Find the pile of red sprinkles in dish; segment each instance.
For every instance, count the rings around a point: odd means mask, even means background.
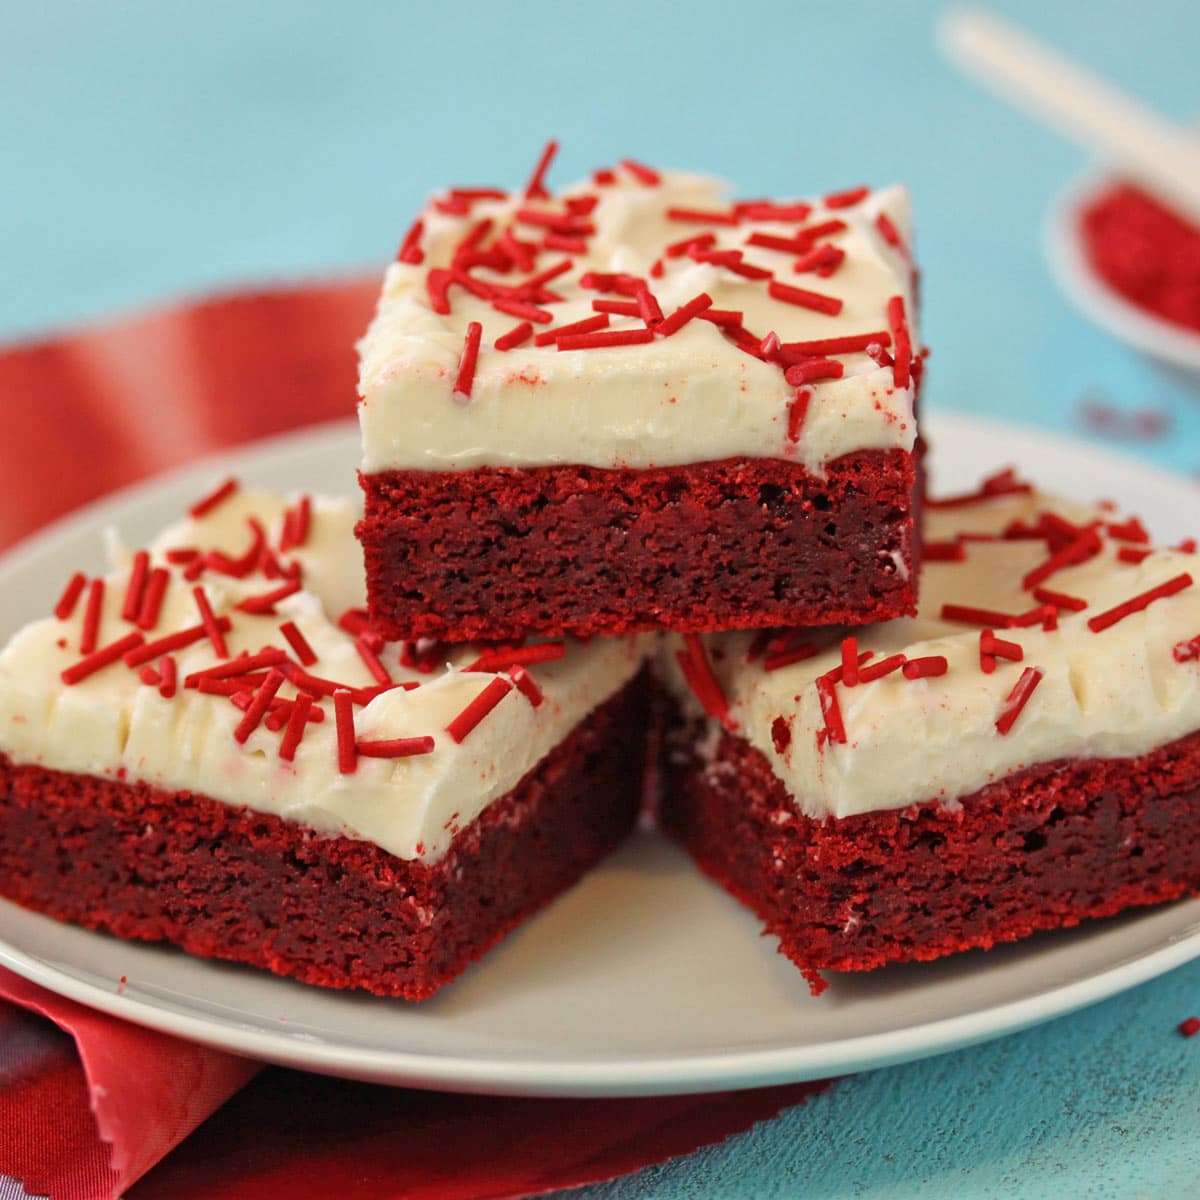
[[[1101,192],[1083,211],[1080,230],[1090,264],[1114,290],[1132,304],[1186,329],[1200,331],[1200,229],[1142,190],[1129,185],[1119,185]]]
[[[97,673],[122,665],[169,701],[182,689],[222,697],[242,712],[232,736],[242,746],[262,727],[278,735],[278,758],[293,763],[309,724],[327,719],[321,701],[332,698],[339,772],[354,773],[359,757],[401,759],[434,752],[436,735],[363,740],[355,733],[355,711],[387,691],[417,689],[417,681],[395,681],[379,655],[386,643],[371,626],[366,610],[349,608],[336,622],[354,641],[354,648],[376,684],[363,688],[313,672],[321,660],[294,620],[279,621],[277,643],[230,657],[226,640],[241,612],[262,617],[278,616],[275,604],[302,589],[302,563],[285,556],[307,544],[313,518],[311,497],[305,496],[284,511],[277,545],[271,546],[262,521],[248,517],[249,547],[237,557],[191,547],[174,548],[163,555],[171,567],[151,567],[150,554],[142,549],[133,554],[119,614],[130,630],[104,645],[98,645],[106,582],[73,572],[52,611],[58,621],[68,622],[83,604],[77,660],[60,672],[63,684],[74,687]],[[528,668],[564,657],[564,641],[531,645],[517,644],[486,648],[464,671],[494,673],[494,677],[443,730],[454,743],[462,743],[512,689],[518,691],[533,709],[543,704],[543,692]],[[204,577],[245,579],[258,574],[274,586],[241,599],[230,616],[214,614]],[[167,591],[186,586],[195,609],[195,622],[183,629],[156,634]],[[427,675],[445,662],[447,647],[440,642],[401,643],[400,664]],[[188,508],[193,520],[207,516],[239,491],[237,480],[229,479]],[[206,641],[212,650],[213,663],[180,679],[175,653]],[[459,383],[469,395],[471,362],[460,371]],[[287,684],[294,693],[289,699],[279,693]]]

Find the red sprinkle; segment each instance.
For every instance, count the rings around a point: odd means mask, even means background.
[[[1000,735],[1007,735],[1015,723],[1029,699],[1043,677],[1043,673],[1038,667],[1027,667],[1007,697],[995,722],[995,727]]]
[[[1092,632],[1100,632],[1117,623],[1125,617],[1145,609],[1155,600],[1168,597],[1184,590],[1193,584],[1191,574],[1183,573],[1120,604],[1111,609],[1090,618],[1087,623]]]
[[[810,240],[802,231],[793,237],[789,238],[755,231],[751,233],[746,240],[746,245],[792,254],[802,253],[808,250],[811,244]]]
[[[1058,627],[1058,610],[1053,604],[1041,604],[1016,617],[1013,621],[1013,627],[1030,627],[1040,623],[1044,631],[1055,631]]]
[[[884,346],[891,344],[891,337],[885,330],[875,332],[796,342],[782,343],[780,350],[785,362],[792,363],[815,356],[866,351],[867,347],[874,343]]]
[[[768,285],[768,292],[771,297],[797,306],[835,316],[841,312],[843,304],[841,299],[784,284],[773,279]]]
[[[947,603],[943,605],[940,616],[945,621],[1004,628],[1014,628],[1017,623],[1017,617],[1009,614],[977,607]]]
[[[823,277],[829,277],[839,267],[846,257],[845,251],[830,244],[826,243],[812,249],[795,260],[793,264],[793,272],[800,273],[815,271]]]
[[[843,639],[841,643],[842,680],[844,686],[848,688],[856,686],[859,682],[858,661],[858,642],[856,637],[851,636]]]
[[[286,510],[279,551],[284,552],[304,545],[308,538],[311,520],[311,497],[306,494],[301,497],[295,508]]]
[[[1143,544],[1151,542],[1150,534],[1138,518],[1134,516],[1121,523],[1111,523],[1106,526],[1106,531],[1109,536],[1118,540]]]
[[[238,481],[232,477],[226,480],[210,493],[192,505],[187,512],[194,519],[198,519],[206,515],[226,499],[233,495],[238,490]]]
[[[589,236],[595,232],[595,227],[592,223],[582,219],[571,213],[556,213],[522,207],[514,214],[517,221],[569,236]]]
[[[494,343],[494,348],[499,351],[508,351],[528,341],[533,333],[533,328],[530,322],[524,320],[507,333],[496,339]]]
[[[491,680],[473,700],[450,722],[446,729],[455,743],[461,744],[478,725],[504,698],[512,689],[512,683],[503,677],[497,676]]]
[[[286,761],[293,761],[296,751],[306,731],[309,714],[314,702],[312,696],[305,692],[299,692],[292,704],[285,731],[279,746],[279,757]]]
[[[133,631],[116,641],[93,651],[71,666],[61,672],[62,683],[69,686],[75,685],[92,674],[120,660],[125,653],[141,645],[144,639],[141,633]]]
[[[549,324],[553,319],[553,314],[535,305],[522,301],[504,298],[497,298],[492,301],[492,307],[498,311],[525,321],[530,321],[537,324]]]
[[[1035,599],[1044,604],[1048,604],[1060,609],[1076,612],[1085,610],[1088,606],[1086,600],[1063,593],[1040,587],[1033,587],[1032,592]]]
[[[200,686],[203,681],[244,677],[251,675],[263,667],[279,667],[285,670],[289,661],[285,652],[275,647],[267,647],[253,655],[243,653],[234,658],[188,675],[184,681],[185,688],[195,688]]]
[[[881,660],[857,667],[857,677],[859,683],[868,683],[885,676],[901,668],[905,665],[906,660],[904,654],[896,654]]]
[[[737,331],[747,333],[742,327],[744,312],[737,310],[720,310],[713,308],[708,308],[696,314],[699,319],[703,319],[730,331],[731,335]]]
[[[845,744],[847,739],[843,718],[837,696],[835,682],[827,676],[821,676],[815,682],[825,727],[824,731],[829,742]]]
[[[798,442],[812,395],[811,389],[804,387],[799,387],[789,403],[788,414],[787,439],[794,443]]]
[[[660,173],[639,162],[629,159],[623,159],[620,164],[635,177],[642,184],[648,186],[658,185],[661,181]]]
[[[139,629],[149,631],[157,625],[165,592],[170,580],[169,570],[160,567],[152,570],[143,593],[141,608],[136,623]]]
[[[452,397],[459,403],[465,403],[470,400],[482,333],[481,322],[473,321],[468,324],[465,336],[464,346]]]
[[[72,615],[81,594],[87,582],[87,578],[82,572],[76,571],[69,580],[54,608],[54,615],[60,620],[66,620]]]
[[[401,758],[428,754],[434,750],[435,740],[431,735],[380,740],[359,740],[356,745],[357,753],[365,757],[384,758]]]
[[[935,677],[945,675],[948,669],[948,663],[946,657],[940,656],[927,656],[908,660],[903,667],[903,673],[906,679],[913,680],[929,677]]]
[[[271,591],[254,596],[246,597],[235,606],[237,610],[257,615],[266,615],[273,614],[275,610],[274,606],[277,602],[294,594],[300,590],[300,580],[292,579]]]
[[[1177,643],[1173,649],[1173,658],[1179,663],[1200,659],[1200,634],[1191,639]]]
[[[136,668],[156,657],[182,649],[205,639],[208,635],[204,625],[197,625],[173,633],[142,645],[137,649],[125,655],[124,660],[127,667]],[[229,618],[223,617],[217,622],[224,633],[232,627]]]
[[[136,623],[149,570],[149,554],[144,550],[138,550],[134,556],[124,598],[121,616],[123,620]]]
[[[424,261],[424,254],[420,247],[419,243],[424,231],[424,225],[422,219],[417,219],[410,227],[404,237],[397,254],[397,262],[419,265]]]
[[[1200,1032],[1200,1017],[1192,1016],[1180,1023],[1178,1030],[1180,1034],[1186,1038],[1190,1038]]]
[[[1039,585],[1052,575],[1065,568],[1086,561],[1099,553],[1102,547],[1101,539],[1095,530],[1087,528],[1070,542],[1049,556],[1045,561],[1025,574],[1022,580],[1022,588],[1030,590]]]
[[[93,579],[89,585],[81,633],[80,646],[80,654],[89,654],[96,649],[99,631],[105,588],[104,579]]]
[[[1117,558],[1122,562],[1135,565],[1140,563],[1154,552],[1152,547],[1122,546],[1118,551]]]
[[[557,250],[574,255],[582,255],[587,253],[587,243],[581,238],[551,231],[542,238],[542,246],[546,249]]]
[[[525,668],[520,666],[515,666],[508,673],[518,691],[522,693],[534,708],[540,707],[544,698],[541,689],[533,678]]]
[[[886,213],[880,212],[876,218],[876,226],[886,242],[902,253],[907,255],[907,250],[897,228]]]
[[[635,301],[623,300],[595,299],[591,302],[593,310],[597,312],[632,317],[640,317],[640,310],[638,305]]]
[[[638,291],[635,298],[639,310],[639,314],[648,327],[656,325],[663,321],[663,314],[657,299],[647,287],[643,286]]]
[[[704,644],[696,634],[684,634],[685,650],[676,653],[678,664],[693,693],[708,716],[728,728],[735,727],[729,716],[729,705],[728,700],[714,672]]]
[[[649,329],[631,329],[627,330],[608,330],[591,333],[567,335],[558,339],[555,345],[559,351],[581,350],[650,343],[654,340],[655,332]]]
[[[525,199],[543,199],[548,198],[549,194],[544,184],[544,178],[559,148],[557,140],[551,139],[544,147],[524,191]]]
[[[795,386],[816,382],[841,378],[844,373],[844,364],[837,360],[822,358],[815,358],[786,368],[785,377],[788,384]]]
[[[156,668],[149,666],[144,666],[139,673],[139,678],[144,685],[157,687],[160,682],[161,676]]]
[[[901,296],[894,296],[888,300],[887,310],[889,325],[895,340],[895,346],[893,372],[895,385],[900,388],[906,388],[910,385],[911,371],[912,351],[904,301]]]
[[[612,169],[604,168],[593,171],[592,180],[598,186],[610,186],[616,183],[616,177],[615,173]]]
[[[160,695],[166,699],[173,698],[177,690],[177,666],[174,657],[168,654],[161,658],[158,667],[158,672],[160,677],[159,688]]]
[[[942,509],[969,506],[982,500],[1004,495],[1027,494],[1032,493],[1032,485],[1018,479],[1013,468],[1008,467],[984,479],[976,491],[937,499],[929,498],[925,502],[928,507]]]
[[[735,226],[739,224],[740,218],[736,211],[726,212],[699,210],[681,207],[669,207],[666,211],[667,218],[674,221]]]
[[[996,658],[1003,658],[1016,662],[1023,660],[1023,647],[1017,643],[997,638],[992,629],[984,629],[980,635],[980,664],[982,672],[991,674],[996,668]]]
[[[367,610],[363,608],[350,607],[339,616],[337,623],[338,627],[355,637],[370,632],[372,628]]]
[[[763,661],[763,670],[769,672],[792,665],[797,662],[806,660],[820,653],[820,647],[811,643],[800,643],[799,645],[787,647],[774,651],[768,651]]]
[[[568,336],[592,332],[609,327],[610,319],[607,314],[599,314],[592,317],[586,318],[539,333],[535,338],[535,345],[540,346],[545,346],[553,344],[562,336]]]
[[[691,320],[711,308],[713,301],[711,296],[706,293],[701,293],[681,306],[658,323],[654,331],[658,335],[664,337],[670,337]]]
[[[318,657],[300,630],[293,621],[286,621],[279,626],[281,632],[303,666],[308,667],[313,665],[318,661]]]
[[[355,640],[355,648],[369,671],[379,684],[389,685],[394,682],[390,674],[368,642],[367,635],[362,635]]]
[[[234,731],[234,738],[240,744],[244,744],[261,722],[277,692],[284,681],[284,676],[278,669],[272,668],[261,685],[255,692],[251,703]]]
[[[715,234],[707,233],[692,236],[670,244],[664,250],[665,256],[669,258],[676,258],[689,254],[692,249],[704,250],[715,245],[717,239]]]
[[[928,562],[936,562],[965,561],[967,556],[965,543],[957,540],[952,541],[924,541],[921,546],[921,557]]]
[[[488,671],[495,672],[519,665],[525,666],[562,659],[565,654],[565,643],[561,641],[552,641],[529,646],[488,650],[463,670],[469,672]]]
[[[870,190],[866,185],[848,189],[825,196],[823,202],[825,207],[835,210],[853,206],[859,203],[869,195]]]
[[[338,769],[341,774],[350,774],[356,772],[357,760],[353,713],[353,698],[350,690],[340,688],[333,693],[336,727]]]
[[[205,630],[215,652],[220,658],[224,659],[228,657],[228,649],[220,626],[216,620],[207,597],[202,586],[197,585],[191,590]]]
[[[735,209],[742,218],[750,220],[788,222],[798,222],[806,220],[812,211],[811,206],[806,204],[778,205],[769,201],[747,201],[736,204]]]

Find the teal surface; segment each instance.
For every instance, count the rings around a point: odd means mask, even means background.
[[[1070,310],[1051,283],[1041,255],[1041,225],[1052,195],[1086,164],[1083,155],[956,76],[932,44],[938,3],[656,3],[384,4],[85,2],[0,3],[0,339],[15,339],[187,293],[373,265],[387,259],[428,187],[445,183],[521,182],[547,135],[563,139],[558,181],[623,156],[717,172],[738,182],[742,194],[787,193],[903,178],[913,186],[925,283],[925,331],[934,349],[928,402],[1094,437],[1078,418],[1084,401],[1161,415],[1167,436],[1126,440],[1125,448],[1189,473],[1200,467],[1200,398],[1192,386],[1117,345]],[[977,1198],[1200,1197],[1200,1039],[1180,1039],[1174,1025],[1200,1007],[1200,963],[1080,1014],[982,1048],[855,1078],[821,1098],[722,1146],[583,1194],[598,1198],[768,1197]],[[1195,0],[1137,4],[1041,0],[997,6],[1179,119],[1200,111]]]

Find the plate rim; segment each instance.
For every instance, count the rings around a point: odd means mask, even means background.
[[[9,944],[0,933],[0,964],[56,993],[116,1017],[227,1052],[312,1071],[405,1086],[506,1095],[578,1097],[616,1097],[739,1089],[828,1077],[915,1060],[991,1040],[1076,1011],[1200,957],[1200,919],[1190,930],[1084,977],[1015,999],[897,1029],[795,1047],[661,1056],[637,1055],[605,1060],[590,1058],[523,1058],[475,1053],[455,1056],[349,1046],[344,1043],[311,1040],[190,1011],[175,1002],[121,994]],[[341,419],[233,446],[131,484],[62,517],[25,538],[0,555],[0,570],[17,569],[88,526],[112,520],[121,511],[168,485],[182,487],[214,471],[237,474],[240,459],[303,452],[332,436],[351,436],[354,420]],[[962,412],[933,410],[926,423],[935,443],[940,430],[955,436],[1034,438],[1050,449],[1085,450],[1091,460],[1143,473],[1153,482],[1191,483],[1175,472],[1154,468],[1139,458],[1048,431]],[[1177,902],[1194,907],[1200,916],[1200,899]]]

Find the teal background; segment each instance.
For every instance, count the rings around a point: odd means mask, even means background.
[[[1082,400],[1163,414],[1169,435],[1125,447],[1181,471],[1200,468],[1200,406],[1194,386],[1117,345],[1071,310],[1052,284],[1041,254],[1041,225],[1053,194],[1087,164],[1084,155],[962,79],[937,55],[932,32],[941,5],[927,0],[844,3],[660,3],[386,4],[91,2],[0,3],[0,341],[31,336],[164,300],[231,286],[372,267],[386,260],[428,188],[448,183],[521,183],[547,136],[563,139],[557,182],[623,156],[721,173],[747,194],[786,194],[901,178],[913,188],[925,285],[924,331],[934,349],[927,402],[1094,437],[1077,417]],[[1200,1039],[1180,1039],[1174,1025],[1200,1007],[1200,963],[1082,1013],[981,1048],[850,1079],[826,1096],[721,1146],[582,1194],[592,1198],[799,1197],[941,1198],[1200,1197]],[[1200,32],[1194,0],[1013,2],[995,6],[1178,119],[1200,111]]]

